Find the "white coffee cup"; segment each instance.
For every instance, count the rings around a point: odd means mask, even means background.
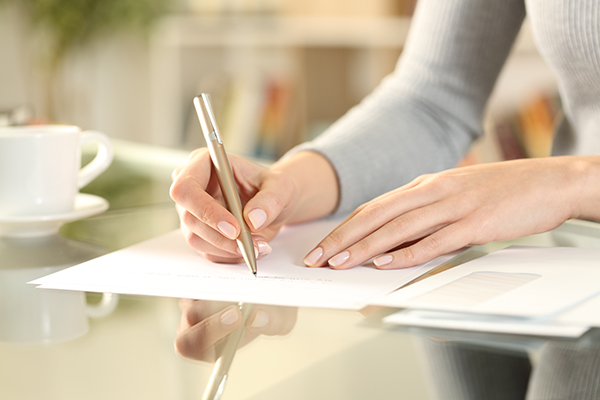
[[[63,342],[82,337],[89,329],[88,318],[104,317],[112,313],[118,305],[118,295],[104,293],[100,302],[96,304],[88,304],[84,292],[41,289],[28,282],[105,253],[106,251],[93,245],[67,239],[57,234],[48,236],[29,238],[0,238],[0,252],[3,256],[0,260],[0,342],[9,343],[36,344]]]
[[[76,196],[81,188],[89,183],[109,167],[113,158],[113,151],[108,135],[94,131],[82,131],[79,127],[68,125],[37,125],[20,127],[0,127],[0,216],[9,217],[32,216],[44,216],[68,213],[73,209]],[[81,148],[88,143],[94,143],[98,149],[96,157],[88,164],[81,169]]]

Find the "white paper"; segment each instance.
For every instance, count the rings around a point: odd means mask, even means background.
[[[592,249],[557,247],[511,247],[463,264],[373,301],[372,305],[379,305],[403,308],[423,309],[536,318],[553,318],[600,293],[600,249]],[[473,279],[473,274],[483,275],[487,274],[493,279],[484,285],[477,279]],[[514,279],[520,274],[525,279]],[[505,277],[509,278],[507,282],[503,281]]]
[[[162,236],[67,269],[32,282],[44,288],[201,299],[278,305],[352,309],[361,309],[373,298],[389,292],[427,271],[447,258],[443,257],[426,264],[408,269],[387,271],[376,269],[372,264],[339,271],[328,268],[307,268],[302,262],[305,255],[328,233],[342,221],[339,220],[323,220],[284,228],[271,243],[273,250],[268,256],[258,261],[258,277],[254,277],[245,264],[216,264],[208,261],[196,253],[185,243],[182,233],[178,230]]]
[[[566,325],[556,321],[538,321],[534,319],[497,316],[484,315],[409,309],[392,314],[383,319],[383,323],[387,324],[440,329],[462,330],[480,332],[542,336],[575,338],[580,336],[590,328],[586,325]]]
[[[586,324],[595,327],[600,327],[600,295],[597,295],[575,306],[556,317],[556,321],[567,324]]]

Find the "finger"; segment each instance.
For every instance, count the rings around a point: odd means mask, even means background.
[[[223,236],[221,233],[216,231],[199,220],[189,211],[186,210],[180,213],[180,219],[185,231],[188,244],[198,251],[207,252],[213,252],[209,249],[219,250],[214,255],[234,257],[239,257],[238,246],[236,241]]]
[[[265,307],[257,306],[248,320],[246,325],[249,331],[255,333],[273,336],[274,335],[284,335],[290,332],[295,325],[297,317],[297,308],[287,307]]]
[[[294,196],[295,190],[291,181],[282,174],[278,172],[269,171],[270,177],[261,182],[258,192],[249,200],[244,208],[244,216],[250,228],[253,232],[257,232],[273,223],[291,203]]]
[[[433,191],[419,190],[418,185],[411,185],[406,188],[397,189],[361,206],[319,243],[307,256],[303,261],[308,267],[319,267],[328,265],[330,259],[344,253],[334,260],[335,266],[340,266],[348,261],[351,254],[344,251],[349,247],[361,241],[378,230],[383,226],[396,218],[414,210],[418,210],[428,204],[435,203],[440,196]],[[405,240],[415,233],[407,232],[408,234],[400,239]],[[371,251],[371,256],[377,255]],[[367,260],[362,258],[361,263]],[[358,264],[353,262],[353,266]]]
[[[207,151],[202,152],[195,152],[191,160],[183,169],[176,178],[171,186],[170,191],[171,198],[180,206],[195,216],[198,220],[207,225],[217,232],[232,240],[238,237],[240,229],[238,222],[232,214],[210,194],[207,191],[211,179],[212,169],[212,165]]]
[[[190,299],[179,299],[179,305],[182,312],[180,322],[179,330],[186,329],[213,315],[231,305],[231,303],[225,302],[210,301]]]
[[[180,332],[175,339],[175,347],[177,352],[184,357],[198,360],[211,361],[215,360],[215,351],[214,347],[216,342],[223,338],[237,328],[241,322],[242,318],[241,312],[237,306],[230,306],[222,311],[202,320],[198,323]]]
[[[374,264],[380,269],[391,269],[406,268],[418,265],[434,259],[439,256],[443,255],[462,248],[471,243],[473,228],[472,223],[468,220],[460,220],[441,229],[425,237],[421,240],[412,245],[378,257],[374,260]]]
[[[244,259],[239,249],[237,242],[234,242],[235,252],[224,251],[214,246],[202,238],[190,231],[184,226],[181,227],[185,239],[189,246],[208,260],[213,262],[234,264],[245,263]],[[266,240],[260,236],[253,236],[255,252],[255,256],[260,259],[268,255],[273,250]]]
[[[201,313],[202,306],[198,300],[188,299],[179,299],[179,303],[182,313],[178,330],[182,330],[186,329],[202,320]]]
[[[338,267],[350,260],[352,254],[347,251],[349,247],[356,244],[360,247],[370,243],[363,240],[390,222],[401,217],[410,212],[417,213],[412,217],[407,217],[393,223],[397,225],[403,222],[408,225],[420,212],[416,211],[428,204],[435,203],[438,199],[438,195],[430,191],[417,191],[418,187],[412,187],[406,190],[395,190],[393,195],[384,195],[360,207],[316,246],[307,256],[304,261],[307,266],[316,267],[328,265]],[[390,247],[382,249],[383,246],[389,245],[389,238],[400,238],[396,245],[416,234],[403,227],[398,227],[396,232],[391,236],[386,237],[384,242],[380,243],[377,247],[381,251],[387,251]],[[364,257],[369,253],[371,257],[378,254],[368,248],[360,251],[361,259],[352,260],[352,265],[348,264],[348,268],[357,265],[365,261]],[[333,259],[333,265],[329,260]]]
[[[403,243],[414,240],[427,235],[448,223],[443,211],[439,210],[441,208],[437,203],[435,205],[421,208],[411,211],[392,220],[384,225],[376,231],[329,259],[328,264],[335,269],[347,269],[361,264],[370,259],[395,247],[401,246]]]

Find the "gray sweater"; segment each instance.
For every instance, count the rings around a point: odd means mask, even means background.
[[[384,79],[377,89],[315,140],[299,146],[291,151],[310,150],[320,152],[333,164],[340,182],[341,196],[337,212],[345,213],[378,195],[396,188],[420,175],[454,167],[468,150],[473,141],[483,133],[482,122],[486,104],[501,69],[509,53],[527,12],[538,49],[556,75],[567,123],[561,125],[556,134],[553,154],[600,154],[600,1],[591,0],[419,0],[405,48],[394,72]]]

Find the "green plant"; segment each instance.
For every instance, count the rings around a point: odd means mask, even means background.
[[[169,10],[174,0],[0,0],[0,5],[13,3],[22,9],[33,29],[44,35],[44,44],[45,50],[43,56],[47,75],[46,82],[46,117],[51,120],[55,119],[56,113],[52,99],[56,77],[66,58],[70,53],[89,44],[94,40],[117,31],[132,29],[143,33],[148,31],[155,21]]]

